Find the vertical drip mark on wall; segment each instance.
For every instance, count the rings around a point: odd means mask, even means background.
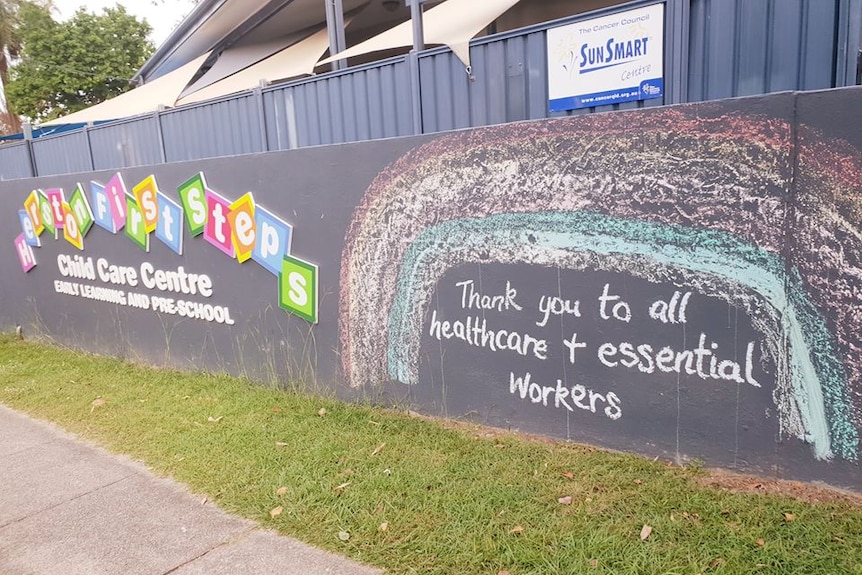
[[[734,431],[734,446],[733,467],[736,468],[738,459],[739,445],[740,404],[741,386],[740,382],[736,382],[735,420]],[[738,308],[733,307],[734,313],[733,321],[734,339],[734,361],[739,361],[737,347],[738,343]]]
[[[676,453],[675,457],[677,465],[683,465],[680,449],[681,409],[681,370],[678,370],[676,378],[676,431],[675,429]],[[683,340],[683,349],[687,348],[686,324],[682,324]]]
[[[442,416],[448,416],[448,405],[446,384],[445,377],[445,366],[443,344],[442,338],[439,342],[440,371],[441,383],[441,398]],[[440,309],[439,292],[435,293],[436,306],[438,310]]]
[[[784,228],[782,235],[782,254],[784,262],[784,288],[788,296],[785,302],[785,309],[779,309],[781,318],[787,317],[788,312],[793,303],[792,296],[794,237],[793,231],[797,215],[796,207],[798,199],[797,190],[799,179],[799,134],[796,121],[798,114],[797,101],[794,97],[792,105],[792,113],[794,121],[790,122],[790,134],[791,146],[789,154],[791,170],[786,192]],[[776,402],[779,412],[779,437],[774,446],[775,460],[779,460],[779,455],[781,442],[786,436],[783,422],[785,418],[782,409],[789,410],[793,407],[781,402]],[[782,337],[783,348],[780,357],[790,359],[787,354],[791,352],[794,343],[794,337],[786,330],[782,330]],[[794,366],[790,361],[786,361],[782,367],[776,367],[777,371],[782,369],[792,377],[799,374],[794,373]],[[774,17],[775,5],[771,0],[768,5],[768,17],[770,22]],[[767,31],[770,43],[773,38],[773,32],[774,26],[769,26]],[[767,75],[767,89],[770,89],[772,81],[771,76]],[[830,439],[834,439],[834,434],[830,429]],[[809,332],[815,330],[805,330]]]
[[[569,387],[567,375],[567,359],[565,354],[562,354],[562,365],[563,383],[566,388]],[[562,301],[563,297],[561,283],[561,271],[559,266],[556,266],[557,284],[557,295]],[[570,414],[567,409],[566,414],[566,439],[571,439]],[[561,341],[566,341],[566,336],[564,330],[564,316],[560,314],[560,327]]]
[[[481,262],[477,262],[478,270],[478,283],[479,293],[484,293],[483,284],[482,271],[482,267]],[[481,307],[481,312],[483,321],[486,320],[486,311],[484,307]]]

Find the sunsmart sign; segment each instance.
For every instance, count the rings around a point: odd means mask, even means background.
[[[46,235],[57,241],[61,236],[78,251],[84,252],[84,237],[95,227],[125,237],[144,252],[149,252],[151,234],[179,257],[183,254],[183,221],[192,237],[202,235],[204,241],[239,263],[252,259],[279,279],[274,287],[281,308],[312,323],[317,323],[318,267],[291,254],[292,226],[256,203],[250,191],[231,201],[210,188],[202,171],[178,186],[176,201],[161,191],[154,175],[150,175],[129,189],[121,174],[116,172],[105,184],[91,180],[88,195],[78,183],[67,199],[62,188],[31,191],[18,213],[22,231],[13,241],[21,268],[26,274],[37,266],[36,250]],[[56,282],[55,291],[59,293],[223,323],[233,324],[227,309],[201,302],[161,297],[164,292],[174,292],[178,297],[197,296],[208,298],[212,295],[212,281],[207,275],[190,273],[181,266],[171,270],[156,269],[148,260],[135,265],[121,265],[83,254],[57,256],[57,266],[64,279]],[[154,290],[160,294],[132,291],[135,289]]]
[[[664,92],[663,73],[664,3],[575,23],[548,30],[547,37],[550,112],[560,111],[662,97]]]

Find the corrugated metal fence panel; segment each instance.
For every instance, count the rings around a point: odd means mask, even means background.
[[[161,162],[161,146],[156,115],[136,120],[92,128],[89,132],[95,170],[110,169],[155,164]]]
[[[92,167],[86,129],[57,136],[37,139],[32,142],[33,154],[38,175],[42,176],[91,171]]]
[[[341,143],[408,135],[412,132],[409,72],[405,59],[392,60],[340,74],[266,91],[264,95],[264,105],[267,121],[268,147],[272,150]]]
[[[0,147],[0,180],[7,180],[29,178],[33,176],[29,150],[26,142],[12,144],[5,144]]]
[[[691,0],[689,78],[688,101],[699,101],[787,90],[807,90],[833,87],[840,0]]]
[[[836,74],[836,86],[845,86],[857,84],[857,76],[859,64],[859,54],[862,49],[862,0],[841,0],[839,5],[838,42]]]
[[[260,119],[259,102],[257,93],[207,103],[162,113],[161,117],[166,161],[184,161],[197,159],[253,153],[264,151],[264,136]]]
[[[537,31],[527,35],[510,37],[499,41],[478,44],[471,47],[471,75],[466,72],[464,64],[449,50],[432,52],[420,57],[420,77],[422,96],[423,131],[427,133],[547,117],[547,79],[544,31]]]

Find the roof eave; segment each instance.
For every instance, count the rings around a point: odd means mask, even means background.
[[[198,28],[215,14],[228,0],[200,0],[190,14],[183,19],[177,27],[157,49],[131,79],[131,83],[138,83],[152,73],[170,57],[182,43]]]

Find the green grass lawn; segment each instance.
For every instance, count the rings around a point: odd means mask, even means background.
[[[483,574],[608,574],[787,573],[812,574],[862,573],[862,510],[839,500],[812,505],[790,498],[759,494],[733,494],[703,486],[696,481],[699,471],[571,444],[532,440],[477,427],[445,425],[405,414],[269,389],[235,378],[157,370],[0,336],[0,403],[49,421],[113,450],[141,460],[158,473],[180,480],[226,509],[304,541],[398,573]],[[652,529],[642,541],[644,525]]]

